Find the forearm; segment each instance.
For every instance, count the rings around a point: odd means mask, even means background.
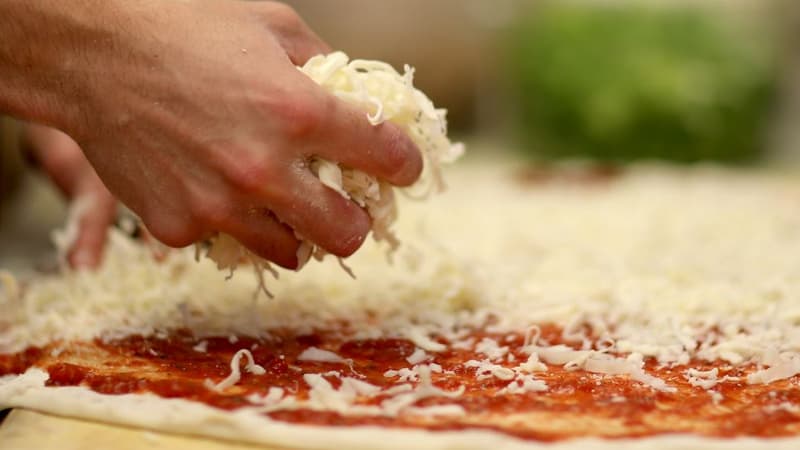
[[[119,19],[118,4],[117,0],[0,0],[0,112],[23,119],[54,126],[62,129],[72,127],[81,115],[81,106],[89,94],[88,90],[93,84],[97,65],[91,59],[100,58],[114,48],[113,23]]]

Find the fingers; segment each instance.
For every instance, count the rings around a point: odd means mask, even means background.
[[[300,244],[293,232],[288,226],[279,222],[268,210],[261,208],[253,208],[236,216],[227,225],[224,231],[232,236],[244,246],[261,257],[288,269],[296,269],[298,265],[297,250]]]
[[[329,160],[366,172],[397,186],[408,186],[417,180],[423,168],[423,161],[420,151],[408,135],[397,126],[387,122],[373,126],[367,119],[365,111],[331,97],[320,102],[326,110],[316,131],[304,149],[309,152]]]
[[[310,240],[332,254],[342,257],[349,256],[360,247],[371,228],[371,221],[366,212],[353,202],[343,197],[338,193],[324,185],[306,169],[291,173],[289,182],[295,187],[287,196],[276,201],[274,210],[279,217],[305,238]]]
[[[330,53],[332,49],[309,29],[308,34],[298,38],[287,37],[284,35],[279,35],[279,40],[281,45],[287,53],[291,62],[297,66],[301,66],[307,62],[310,58],[317,55]]]
[[[83,204],[81,215],[78,219],[78,235],[68,252],[67,259],[73,268],[96,268],[101,261],[108,229],[116,215],[116,200],[103,184],[83,154],[77,143],[63,132],[49,127],[26,122],[23,129],[23,144],[39,162],[43,170],[69,199],[73,206]]]
[[[84,268],[91,269],[95,268],[100,264],[106,240],[107,232],[116,215],[116,201],[108,191],[104,190],[92,192],[73,200],[75,202],[87,201],[87,205],[78,223],[78,235],[69,252],[67,258],[71,266],[77,269]]]
[[[266,17],[270,27],[293,64],[300,66],[313,56],[332,52],[330,46],[316,35],[292,8],[282,3],[271,3],[266,5]]]
[[[60,190],[68,197],[73,197],[83,174],[90,166],[77,143],[64,133],[53,128],[31,123],[26,123],[23,128],[22,139],[22,145],[37,161],[43,170],[53,181]]]
[[[305,107],[323,110],[312,117],[321,117],[316,136],[300,135],[302,145],[320,156],[372,174],[398,186],[407,186],[416,181],[422,171],[423,161],[419,150],[407,134],[394,124],[386,123],[374,126],[367,119],[367,112],[344,102],[325,92],[314,83],[306,79],[301,82],[306,85],[314,104]],[[315,34],[292,8],[281,3],[268,4],[267,21],[294,65],[302,65],[313,56],[330,52],[331,48]],[[312,138],[317,144],[309,147],[307,138]]]

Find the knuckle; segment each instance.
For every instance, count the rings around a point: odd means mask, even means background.
[[[334,97],[319,94],[313,86],[302,84],[298,87],[277,86],[270,84],[262,84],[251,92],[250,101],[253,106],[266,121],[274,126],[275,132],[286,138],[306,138],[316,133],[321,127],[326,119],[336,106]]]
[[[283,123],[283,130],[286,136],[292,139],[300,139],[307,138],[317,133],[321,128],[326,116],[328,107],[325,100],[316,99],[309,95],[293,95],[287,97],[282,103],[279,108],[279,113]]]
[[[189,221],[179,220],[170,221],[164,220],[149,223],[145,221],[147,228],[151,235],[164,244],[168,246],[176,248],[185,247],[195,242],[200,239],[199,229]]]
[[[224,172],[228,182],[238,191],[245,194],[255,194],[263,192],[270,183],[274,181],[277,175],[276,164],[268,158],[264,157],[256,157],[248,155],[229,161],[224,168]]]
[[[268,11],[269,16],[274,23],[281,28],[290,30],[300,28],[304,26],[304,22],[294,8],[284,3],[277,2],[270,4]]]
[[[208,225],[213,229],[219,229],[231,217],[230,202],[228,202],[218,196],[197,196],[190,200],[192,217],[198,222]]]

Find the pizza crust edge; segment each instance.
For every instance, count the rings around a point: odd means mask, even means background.
[[[389,450],[415,448],[422,450],[451,449],[537,449],[560,450],[580,449],[595,450],[627,449],[656,450],[701,448],[738,450],[749,449],[790,450],[800,447],[800,438],[777,438],[767,439],[749,438],[717,439],[684,435],[673,435],[642,438],[606,440],[598,439],[578,439],[553,443],[523,441],[498,432],[481,430],[431,431],[415,429],[394,429],[372,426],[345,427],[302,425],[279,422],[250,411],[225,411],[202,404],[180,399],[167,399],[148,394],[104,395],[83,387],[45,387],[48,373],[36,368],[32,368],[23,374],[0,377],[0,403],[12,407],[24,408],[56,415],[133,427],[169,433],[214,438],[243,443],[276,445],[291,448],[324,448],[383,449]]]

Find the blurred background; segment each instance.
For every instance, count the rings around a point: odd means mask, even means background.
[[[642,160],[661,160],[682,164],[710,161],[738,165],[791,165],[800,159],[800,2],[793,0],[649,0],[573,0],[569,1],[501,0],[336,0],[292,0],[288,1],[323,39],[352,57],[385,60],[400,68],[406,63],[416,67],[416,84],[440,106],[447,108],[454,138],[466,141],[471,154],[506,153],[536,165],[575,159],[613,164]],[[13,124],[5,120],[0,131],[0,267],[8,261],[4,255],[30,251],[30,245],[41,245],[41,235],[62,221],[63,205],[57,195],[31,171],[24,174],[21,157],[14,149]]]
[[[412,0],[372,2],[349,0],[330,2],[294,0],[290,2],[322,37],[355,57],[384,59],[400,67],[405,62],[417,67],[417,84],[440,105],[448,108],[453,131],[479,139],[490,139],[503,148],[514,148],[533,159],[582,158],[616,161],[652,158],[689,162],[709,159],[734,163],[746,163],[791,155],[791,145],[785,142],[798,120],[796,100],[800,85],[800,5],[794,0],[625,1],[441,0],[435,2]]]

